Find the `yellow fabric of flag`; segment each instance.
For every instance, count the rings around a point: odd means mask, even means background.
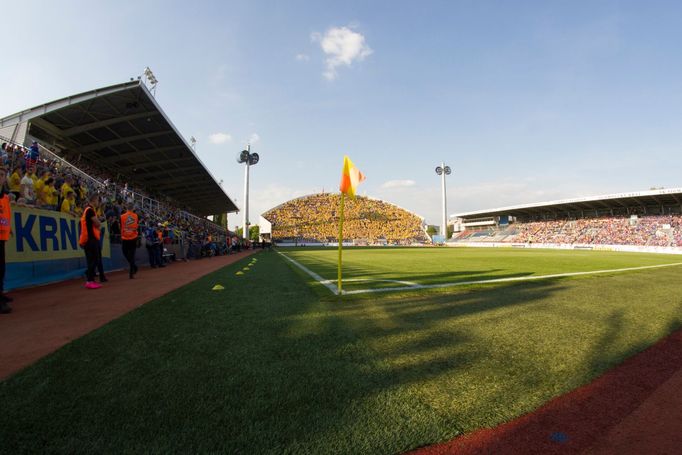
[[[360,182],[365,181],[365,176],[353,163],[348,156],[345,155],[340,186],[340,191],[354,199],[356,188]]]

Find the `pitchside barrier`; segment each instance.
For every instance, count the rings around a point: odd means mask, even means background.
[[[631,245],[604,245],[582,244],[567,244],[545,243],[516,243],[494,242],[458,242],[445,244],[450,247],[483,247],[520,248],[543,249],[559,249],[607,251],[633,252],[648,253],[677,254],[682,254],[682,247],[643,246]]]
[[[80,232],[80,220],[68,214],[46,210],[13,205],[11,224],[13,234],[6,243],[6,264],[5,289],[8,290],[76,278],[83,276],[86,268],[85,254],[78,244]],[[120,245],[110,243],[107,223],[103,222],[101,240],[104,271],[126,268],[127,264],[122,254]],[[146,251],[140,247],[136,256],[140,264],[148,263]]]

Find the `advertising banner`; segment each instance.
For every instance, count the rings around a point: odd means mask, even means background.
[[[12,205],[12,235],[6,244],[6,263],[31,262],[85,257],[83,251],[78,244],[80,232],[80,220],[68,214],[60,212]],[[107,222],[102,222],[101,232],[102,258],[111,258],[111,250]]]

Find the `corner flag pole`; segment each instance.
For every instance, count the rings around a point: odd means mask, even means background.
[[[342,294],[342,252],[343,232],[344,210],[345,197],[345,193],[341,192],[340,205],[339,230],[338,257],[337,289],[338,288],[337,294],[340,295]]]

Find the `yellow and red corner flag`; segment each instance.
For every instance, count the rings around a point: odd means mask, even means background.
[[[339,223],[338,263],[337,291],[337,295],[343,294],[342,287],[342,256],[343,234],[344,208],[344,196],[347,195],[354,199],[355,197],[355,190],[359,183],[365,180],[365,176],[353,163],[348,156],[344,155],[344,161],[340,186],[341,195],[340,200]]]
[[[340,186],[340,191],[354,199],[355,197],[355,190],[359,183],[365,180],[365,176],[353,163],[348,156],[344,155],[344,161]]]

